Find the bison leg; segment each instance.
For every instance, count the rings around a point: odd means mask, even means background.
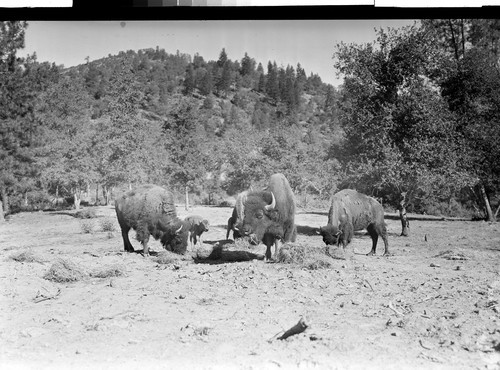
[[[127,252],[134,252],[134,248],[132,246],[128,235],[130,228],[121,226],[122,232],[122,236],[124,243],[124,250]]]
[[[227,227],[226,240],[229,238],[229,234],[232,229],[233,229],[233,224],[232,219],[231,217],[228,221]],[[234,229],[233,231],[233,239],[234,237]]]
[[[147,238],[142,242],[143,246],[143,254],[145,257],[149,256],[149,249],[148,242],[149,238]]]
[[[376,250],[378,239],[378,233],[373,224],[370,224],[367,228],[367,230],[372,239],[372,247],[371,251],[367,254],[367,256],[371,256],[376,254]]]
[[[387,232],[385,226],[384,226],[382,230],[380,230],[379,234],[380,234],[384,243],[385,249],[384,256],[390,256],[391,254],[389,250],[389,245],[387,236]]]
[[[265,260],[266,262],[272,259],[272,256],[271,247],[274,243],[275,245],[275,259],[277,256],[277,241],[273,236],[269,234],[265,234],[262,241],[266,246]]]

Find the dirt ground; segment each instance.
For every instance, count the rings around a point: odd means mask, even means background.
[[[400,222],[387,219],[392,257],[384,258],[382,241],[375,257],[364,256],[371,248],[371,240],[363,233],[357,233],[344,259],[332,259],[333,268],[310,270],[293,264],[267,263],[259,259],[230,263],[194,263],[190,258],[170,264],[160,264],[155,257],[144,258],[139,254],[125,254],[113,207],[97,207],[97,217],[89,221],[96,230],[92,233],[82,233],[82,220],[73,217],[74,211],[16,214],[0,227],[0,246],[3,256],[0,260],[0,361],[2,369],[130,369],[220,369],[500,369],[500,225],[480,222],[411,221],[409,237],[400,237]],[[198,214],[210,220],[211,228],[204,238],[207,246],[225,238],[227,218],[231,215],[231,208],[196,207],[188,212],[179,206],[178,215]],[[314,228],[326,224],[327,215],[300,212],[296,217],[299,242],[315,248],[324,246],[320,237],[314,233]],[[82,269],[86,274],[76,282],[57,283],[43,278],[54,262],[62,258]],[[308,326],[306,330],[285,340],[276,337],[297,323],[302,317]],[[95,277],[95,271],[109,268],[124,272],[123,276]],[[30,252],[34,260],[17,261],[12,259],[24,251]],[[98,230],[106,222],[116,226],[115,232]],[[161,251],[159,242],[151,241],[151,249]],[[255,246],[255,252],[263,255],[265,246]],[[142,248],[132,239],[137,250]]]

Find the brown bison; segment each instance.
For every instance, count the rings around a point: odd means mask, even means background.
[[[262,241],[267,247],[265,256],[267,260],[271,259],[271,245],[275,244],[275,259],[278,251],[278,239],[286,242],[295,241],[296,237],[296,227],[294,222],[295,214],[295,201],[294,196],[288,181],[283,174],[275,174],[270,177],[269,183],[266,190],[248,192],[241,203],[236,205],[242,208],[237,211],[243,216],[241,229],[244,235],[250,235],[254,242],[258,242]]]
[[[327,226],[320,228],[320,232],[326,245],[339,245],[342,243],[344,250],[351,240],[353,235],[354,231],[362,230],[366,228],[372,239],[372,250],[366,255],[375,255],[378,237],[381,236],[385,245],[385,256],[389,255],[389,246],[387,236],[386,226],[384,220],[384,210],[380,203],[373,198],[349,189],[345,189],[335,194],[332,199],[329,213]]]
[[[115,208],[119,224],[121,228],[125,251],[130,252],[135,252],[131,244],[128,235],[130,229],[136,230],[136,239],[143,244],[143,254],[148,257],[149,253],[148,242],[150,236],[160,240],[165,249],[180,254],[185,254],[187,247],[187,240],[190,224],[181,220],[177,217],[172,193],[159,186],[153,185],[143,185],[124,194],[115,200]]]
[[[239,229],[241,226],[242,220],[242,216],[238,214],[238,210],[242,209],[241,203],[246,197],[249,192],[245,191],[237,195],[236,204],[233,209],[232,216],[228,219],[227,228],[226,239],[229,239],[229,234],[232,229],[233,233],[233,239],[241,238],[242,235]]]
[[[200,216],[196,215],[185,217],[185,221],[189,223],[190,227],[189,228],[189,234],[190,232],[189,238],[192,249],[197,243],[197,238],[201,239],[200,240],[200,244],[203,244],[202,239],[202,235],[204,232],[209,230],[209,224],[208,220],[204,219]]]

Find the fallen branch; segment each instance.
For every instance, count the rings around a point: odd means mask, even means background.
[[[394,308],[393,304],[391,303],[393,302],[389,302],[388,307],[390,309],[396,313],[397,314],[401,316],[403,316],[405,315],[401,312],[400,312]]]
[[[51,296],[47,296],[43,295],[38,292],[37,296],[34,299],[33,297],[33,302],[36,303],[42,302],[43,301],[57,298],[57,296],[61,293],[61,289],[58,289],[57,293]]]
[[[296,325],[295,325],[286,331],[279,337],[276,339],[280,340],[284,340],[293,335],[298,334],[304,331],[308,326],[305,322],[303,318],[301,318]]]
[[[366,279],[364,279],[364,283],[365,281],[371,289],[373,292],[374,290],[372,286],[368,280]]]

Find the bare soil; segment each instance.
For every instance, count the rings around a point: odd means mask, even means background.
[[[116,369],[130,368],[153,369],[223,369],[500,369],[500,225],[481,222],[447,221],[410,221],[410,237],[400,237],[400,221],[387,219],[392,257],[381,257],[384,250],[381,240],[375,257],[364,256],[371,249],[371,241],[365,233],[357,233],[346,255],[340,249],[331,252],[346,259],[332,259],[334,267],[311,270],[295,264],[265,263],[259,258],[244,262],[195,263],[190,256],[167,263],[158,263],[158,258],[125,252],[113,207],[97,207],[97,218],[83,221],[74,217],[74,212],[19,213],[0,225],[0,248],[3,253],[0,262],[0,361],[2,369]],[[178,215],[198,214],[209,219],[212,228],[203,236],[206,248],[225,238],[227,219],[233,211],[229,208],[196,207],[188,212],[179,206]],[[321,238],[314,229],[325,224],[328,218],[320,213],[298,213],[298,242],[313,248],[324,248]],[[71,283],[44,279],[57,261],[64,261],[78,272]],[[308,326],[304,331],[281,341],[277,338],[301,320]],[[158,241],[151,241],[151,248],[159,253],[162,249]],[[255,246],[253,252],[262,257],[266,247]],[[100,231],[102,224],[115,226],[115,231]]]

